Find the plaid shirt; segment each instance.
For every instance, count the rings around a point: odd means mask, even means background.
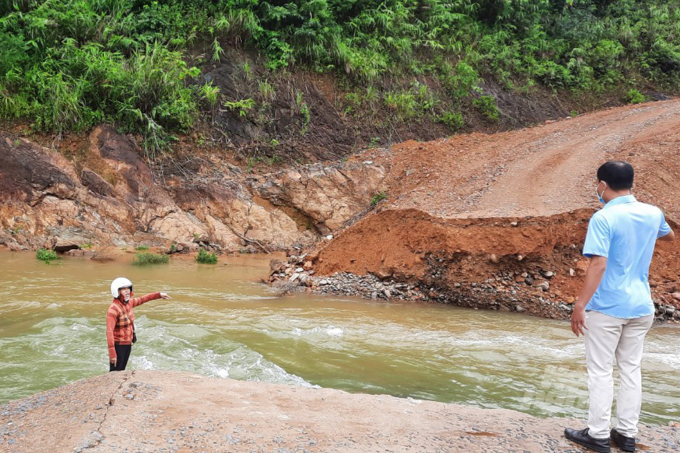
[[[128,345],[132,344],[133,333],[134,313],[133,308],[149,301],[161,298],[160,292],[156,292],[137,298],[130,298],[128,303],[123,303],[118,299],[114,299],[107,311],[106,326],[106,334],[110,360],[117,358],[115,348],[115,344]]]

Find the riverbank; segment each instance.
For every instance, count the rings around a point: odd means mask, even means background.
[[[425,452],[498,452],[503,451],[554,452],[581,451],[562,437],[564,427],[583,427],[582,420],[553,418],[541,419],[509,410],[487,409],[378,395],[350,394],[337,390],[309,388],[212,378],[187,373],[150,371],[128,371],[101,375],[0,406],[0,451],[15,452],[71,451],[78,452],[200,452],[263,451],[354,452],[414,451]],[[680,447],[680,427],[640,425],[640,449],[659,453],[675,451]]]
[[[635,195],[641,200],[660,206],[674,230],[679,227],[680,162],[675,154],[680,142],[680,101],[674,100],[611,109],[512,132],[459,135],[425,143],[409,141],[386,148],[366,150],[341,162],[296,166],[268,174],[234,166],[225,155],[204,150],[196,155],[177,155],[150,166],[134,138],[102,125],[85,138],[64,140],[58,153],[22,136],[18,130],[0,133],[0,242],[13,250],[40,248],[95,250],[105,257],[123,248],[148,247],[167,252],[196,251],[199,247],[225,253],[267,253],[279,250],[303,258],[273,271],[269,279],[327,294],[357,295],[373,298],[437,301],[459,306],[519,312],[566,320],[583,281],[588,262],[580,253],[590,216],[600,207],[593,194],[595,168],[607,159],[626,159],[636,167]],[[659,244],[650,271],[650,283],[659,321],[680,322],[680,242]]]
[[[671,227],[677,231],[680,214],[680,162],[675,154],[680,141],[680,103],[676,100],[601,111],[523,130],[489,135],[473,133],[424,143],[410,141],[385,149],[369,150],[355,157],[356,161],[367,162],[385,169],[384,191],[376,200],[371,211],[335,234],[332,240],[319,242],[301,259],[292,258],[288,268],[274,267],[270,279],[305,286],[320,292],[358,295],[381,298],[400,297],[402,288],[415,293],[417,298],[467,307],[523,312],[544,317],[567,319],[582,286],[589,261],[580,254],[590,218],[601,206],[594,194],[596,168],[607,160],[628,160],[636,170],[634,193],[637,199],[661,207]],[[650,268],[649,279],[658,321],[680,322],[680,241],[658,244]],[[368,278],[376,281],[366,286]]]

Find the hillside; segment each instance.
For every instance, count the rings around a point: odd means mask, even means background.
[[[145,0],[70,0],[66,1],[18,0],[0,5],[0,119],[19,125],[27,139],[38,133],[56,134],[55,147],[67,132],[88,133],[103,122],[139,136],[147,156],[156,161],[162,152],[182,148],[226,152],[248,167],[341,158],[358,149],[415,139],[431,140],[458,132],[507,130],[608,106],[666,97],[677,93],[680,57],[677,25],[680,21],[679,1],[543,0],[471,0],[253,2],[237,0],[175,0],[164,2]]]

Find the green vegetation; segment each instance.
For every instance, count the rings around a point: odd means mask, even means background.
[[[193,128],[204,107],[213,115],[220,104],[244,118],[255,105],[251,98],[222,102],[219,88],[202,79],[201,70],[186,63],[217,64],[225,61],[225,47],[241,45],[263,56],[266,68],[272,72],[295,66],[337,74],[349,93],[345,97],[348,113],[378,106],[380,101],[402,121],[427,116],[457,130],[459,122],[452,114],[473,102],[484,116],[494,121],[498,112],[484,88],[489,80],[507,90],[530,91],[539,86],[552,90],[577,90],[596,94],[622,87],[628,90],[651,87],[677,92],[680,81],[680,0],[307,0],[295,1],[239,0],[60,0],[9,0],[0,4],[0,118],[29,120],[34,131],[83,131],[106,120],[123,131],[141,134],[150,156],[166,148],[173,134]],[[299,112],[301,133],[306,134],[311,120],[310,106],[298,93],[293,99]],[[251,95],[265,106],[277,96],[272,84],[263,80]],[[258,74],[247,61],[242,67],[242,77],[250,83]],[[641,98],[628,96],[630,103]],[[204,55],[193,60],[188,55]]]
[[[632,89],[627,92],[626,97],[626,102],[633,104],[636,104],[645,102],[646,100],[645,96],[637,90],[636,89]]]
[[[446,125],[453,133],[459,130],[464,127],[465,123],[463,116],[459,113],[455,112],[445,112],[437,119],[442,123]]]
[[[169,258],[167,255],[163,255],[150,252],[137,252],[133,260],[133,264],[136,265],[164,264],[169,262]]]
[[[252,110],[255,105],[255,101],[250,98],[246,98],[248,99],[244,99],[237,101],[227,101],[223,104],[228,110],[238,112],[239,117],[247,117],[248,111]]]
[[[57,255],[56,251],[42,248],[37,250],[36,255],[37,259],[45,262],[49,264],[52,261],[57,259]]]
[[[196,258],[197,263],[208,264],[217,264],[218,259],[216,254],[213,252],[209,252],[204,249],[200,249]]]
[[[311,120],[311,115],[310,110],[307,104],[304,100],[302,92],[297,92],[296,95],[295,102],[298,109],[298,114],[302,117],[300,134],[305,135],[308,129],[309,124]]]
[[[371,208],[375,208],[381,201],[387,198],[387,195],[385,191],[381,191],[372,197],[371,202]]]
[[[144,251],[148,250],[148,246],[144,245],[142,245],[135,247],[135,250],[138,251]]]
[[[497,107],[495,98],[491,96],[482,96],[472,102],[473,104],[479,111],[483,116],[492,121],[497,121],[499,118],[499,112]]]

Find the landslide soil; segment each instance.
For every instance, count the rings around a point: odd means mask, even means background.
[[[680,101],[673,100],[612,109],[516,131],[493,134],[472,133],[428,142],[409,141],[386,149],[373,149],[355,158],[359,160],[370,160],[388,169],[385,182],[387,198],[370,214],[350,227],[313,254],[316,274],[327,275],[344,271],[412,281],[446,291],[450,302],[473,306],[492,300],[491,308],[497,307],[500,299],[531,303],[539,298],[547,300],[549,305],[574,302],[587,264],[580,253],[590,216],[600,207],[595,195],[596,169],[603,162],[614,158],[628,161],[637,169],[634,193],[640,201],[660,206],[675,231],[680,220],[680,158]],[[680,244],[660,242],[652,265],[650,280],[654,295],[659,302],[677,306],[680,301],[670,295],[678,291],[680,280]],[[470,302],[469,293],[482,291]]]

